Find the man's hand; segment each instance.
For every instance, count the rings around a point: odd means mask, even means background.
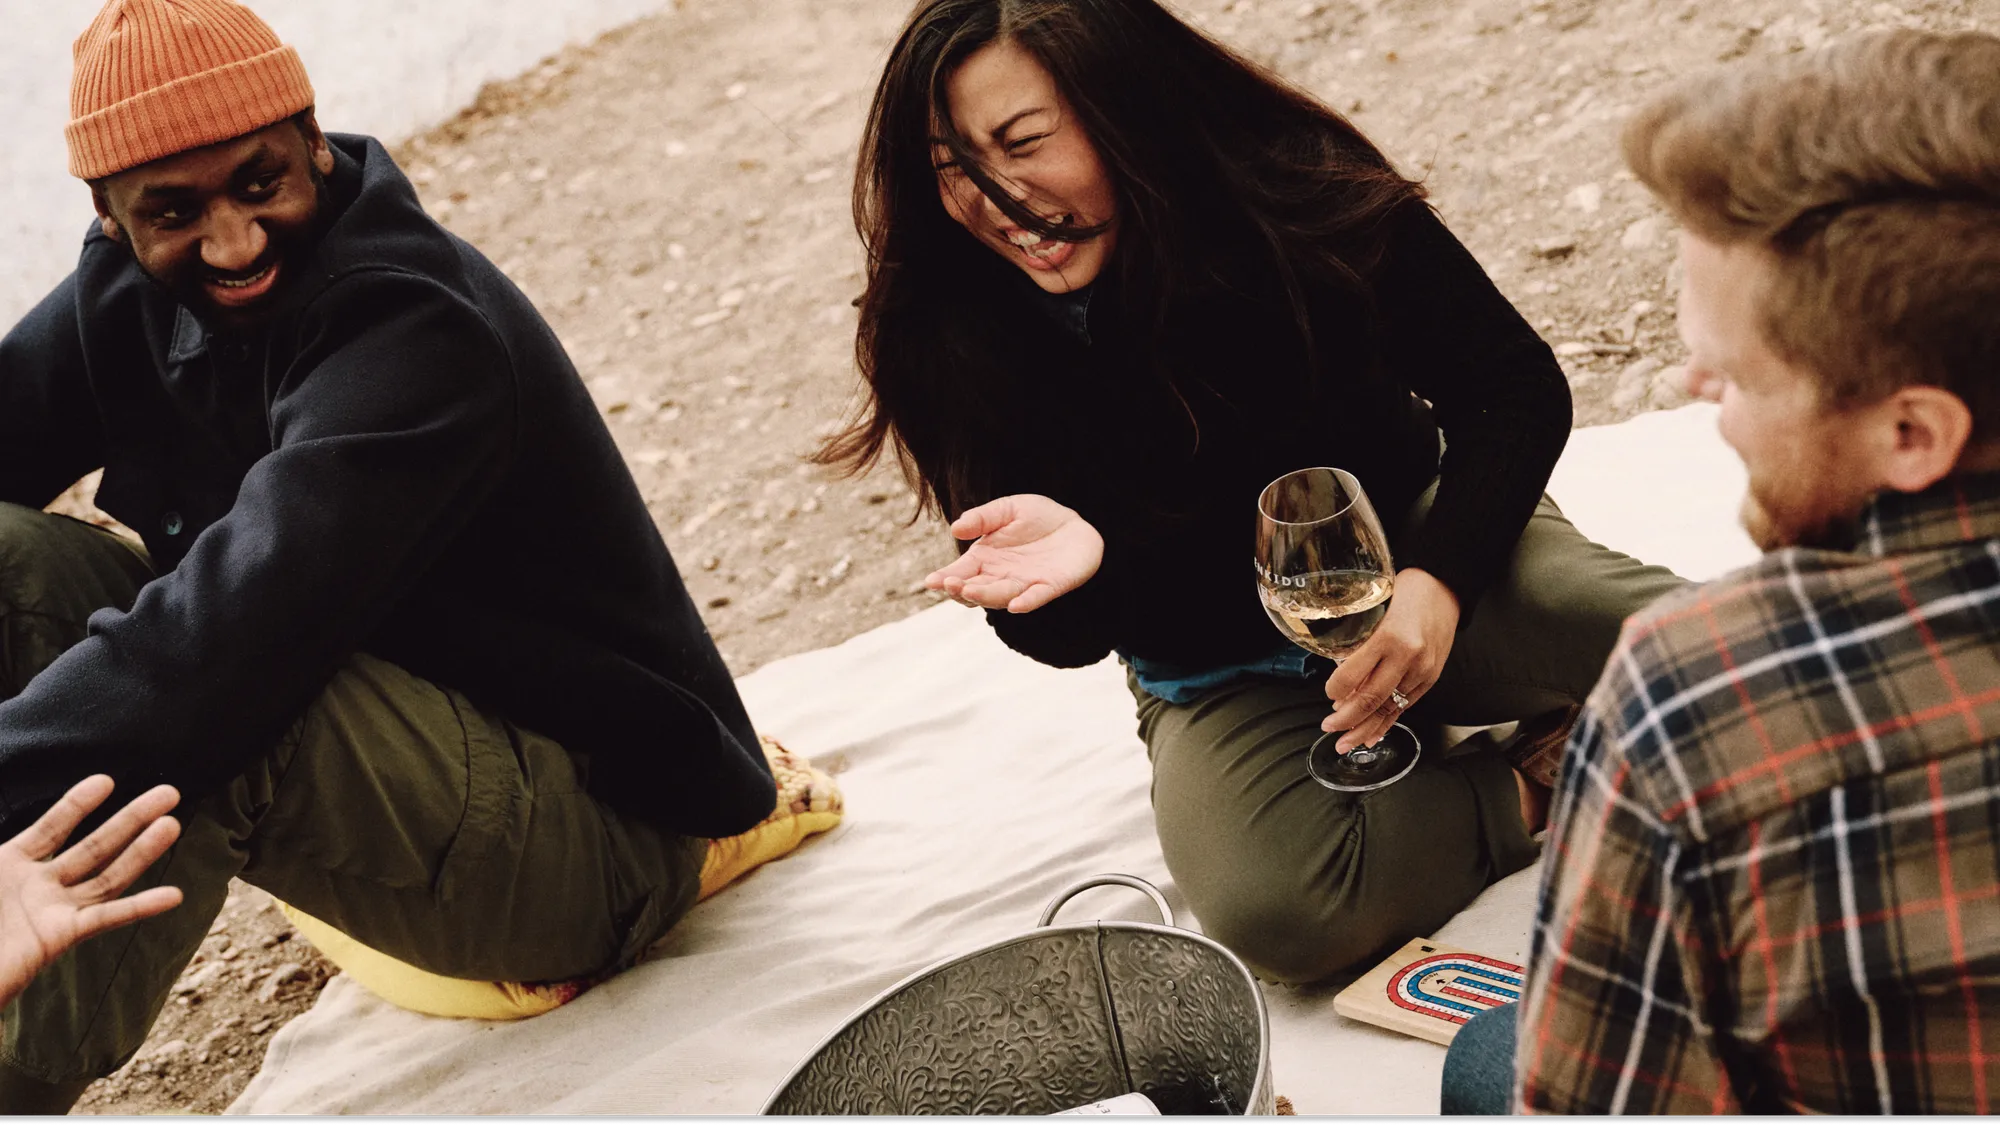
[[[78,844],[56,855],[76,827],[112,793],[113,781],[98,774],[79,783],[33,825],[0,846],[0,1006],[10,1002],[54,959],[85,938],[158,914],[180,903],[183,894],[175,887],[157,887],[123,899],[117,897],[171,847],[181,831],[178,821],[165,815],[180,798],[174,788],[161,785],[141,795]]]
[[[1374,745],[1398,721],[1404,709],[1418,699],[1438,681],[1452,648],[1459,619],[1459,603],[1452,591],[1426,571],[1409,567],[1397,573],[1389,609],[1369,640],[1342,662],[1325,686],[1328,697],[1336,702],[1336,710],[1321,724],[1324,732],[1348,731],[1335,745],[1341,754],[1363,745]],[[1396,704],[1391,691],[1400,691],[1405,702],[1401,707]]]
[[[1095,574],[1102,560],[1104,545],[1101,535],[1078,513],[1043,495],[1020,494],[1000,498],[967,511],[950,528],[959,540],[979,540],[955,562],[927,576],[924,585],[968,604],[1026,614],[1081,586]]]

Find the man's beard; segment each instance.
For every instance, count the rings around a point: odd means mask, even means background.
[[[1753,477],[1741,505],[1738,519],[1752,541],[1761,551],[1769,552],[1791,547],[1837,550],[1849,550],[1858,540],[1861,509],[1859,504],[1847,506],[1808,496],[1787,496],[1781,490],[1762,485]]]

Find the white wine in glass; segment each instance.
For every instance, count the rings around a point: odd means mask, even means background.
[[[1287,474],[1268,484],[1259,497],[1256,561],[1261,602],[1276,627],[1294,644],[1339,663],[1368,640],[1386,613],[1393,592],[1394,570],[1385,532],[1359,482],[1347,471],[1312,467]],[[1364,792],[1389,785],[1407,774],[1420,756],[1421,745],[1411,730],[1398,722],[1373,746],[1357,747],[1344,755],[1335,750],[1340,734],[1322,735],[1308,751],[1308,774],[1319,784],[1342,792]]]

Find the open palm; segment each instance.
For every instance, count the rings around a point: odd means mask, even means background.
[[[165,815],[180,799],[173,788],[160,785],[140,796],[76,845],[56,854],[79,824],[111,794],[113,782],[99,774],[77,784],[33,825],[0,846],[0,1005],[9,1002],[49,963],[83,939],[167,910],[181,901],[181,891],[170,887],[153,888],[128,898],[118,897],[168,849],[179,835],[179,822]]]
[[[1080,514],[1045,496],[1021,494],[1001,498],[967,511],[951,526],[955,538],[977,540],[957,561],[927,576],[926,586],[973,605],[1019,613],[1030,612],[1081,586],[1095,574],[1103,558],[1103,537]]]

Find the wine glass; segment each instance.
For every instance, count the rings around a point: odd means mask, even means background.
[[[1292,643],[1339,663],[1360,647],[1385,616],[1393,587],[1394,570],[1386,534],[1360,483],[1347,471],[1322,467],[1297,470],[1275,479],[1260,493],[1255,558],[1262,604],[1275,625]],[[1343,792],[1364,792],[1390,785],[1408,773],[1420,756],[1421,744],[1409,727],[1398,723],[1374,747],[1357,747],[1343,755],[1334,749],[1340,734],[1323,734],[1308,751],[1307,772],[1320,785]]]

